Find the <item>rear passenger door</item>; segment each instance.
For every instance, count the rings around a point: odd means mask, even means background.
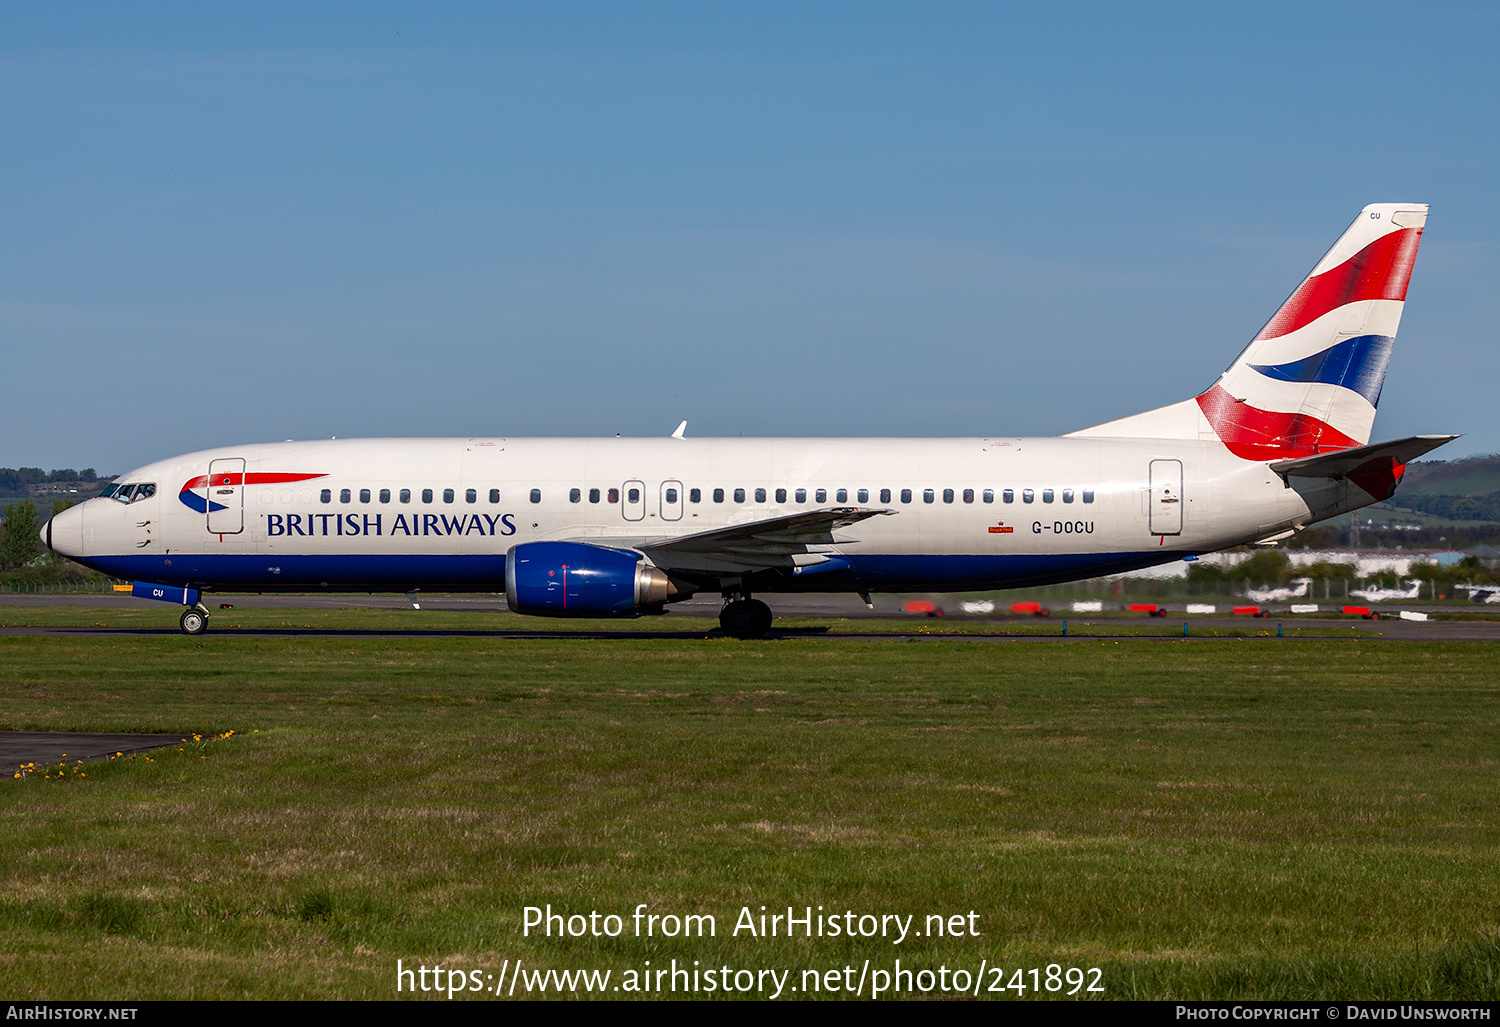
[[[1182,534],[1183,521],[1183,466],[1181,460],[1169,459],[1158,459],[1150,461],[1150,499],[1149,516],[1150,534],[1162,536]]]

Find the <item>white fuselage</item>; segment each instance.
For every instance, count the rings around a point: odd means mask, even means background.
[[[60,553],[120,578],[219,590],[504,590],[506,552],[516,544],[550,540],[582,541],[647,553],[664,540],[831,507],[889,511],[840,529],[823,544],[803,546],[807,557],[735,550],[674,554],[664,569],[704,590],[753,582],[756,591],[860,591],[984,589],[1074,579],[1159,563],[1257,540],[1374,500],[1342,482],[1315,493],[1289,486],[1265,464],[1235,457],[1216,441],[1086,438],[885,439],[514,439],[338,440],[238,446],[194,453],[150,464],[118,479],[121,491],[151,483],[155,493],[131,502],[100,498],[53,518],[48,543]],[[799,576],[792,572],[800,560],[840,556],[839,574]]]
[[[760,637],[774,618],[758,591],[961,591],[1027,586],[1117,573],[1250,542],[1273,542],[1306,525],[1391,496],[1407,462],[1455,437],[1421,435],[1370,446],[1370,433],[1427,211],[1425,203],[1367,205],[1217,382],[1198,396],[1055,438],[909,439],[684,439],[685,422],[666,439],[374,439],[239,446],[190,454],[146,466],[113,483],[105,496],[51,518],[42,533],[51,549],[133,583],[131,594],[184,605],[183,631],[206,630],[202,590],[504,590],[511,609],[543,616],[636,616],[710,589],[726,597],[720,625],[732,637]]]

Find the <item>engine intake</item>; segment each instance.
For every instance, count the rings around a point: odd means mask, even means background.
[[[568,617],[576,616],[634,616],[682,595],[666,573],[650,564],[641,554],[633,551],[575,542],[532,542],[514,546],[508,551],[506,567],[506,596],[511,611],[532,615]]]

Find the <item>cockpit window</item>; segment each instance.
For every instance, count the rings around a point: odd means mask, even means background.
[[[154,483],[144,483],[136,486],[134,494],[131,499],[131,503],[152,497],[155,493],[156,487]]]
[[[123,503],[129,503],[132,495],[136,487],[133,483],[117,487],[119,488],[113,494],[114,499]]]
[[[119,489],[120,487],[118,483],[111,483],[102,491],[99,498],[108,498],[115,494]]]

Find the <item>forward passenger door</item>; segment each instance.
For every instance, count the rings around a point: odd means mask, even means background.
[[[206,493],[207,505],[207,531],[212,534],[238,534],[243,531],[244,477],[246,462],[244,458],[221,458],[210,461]]]

